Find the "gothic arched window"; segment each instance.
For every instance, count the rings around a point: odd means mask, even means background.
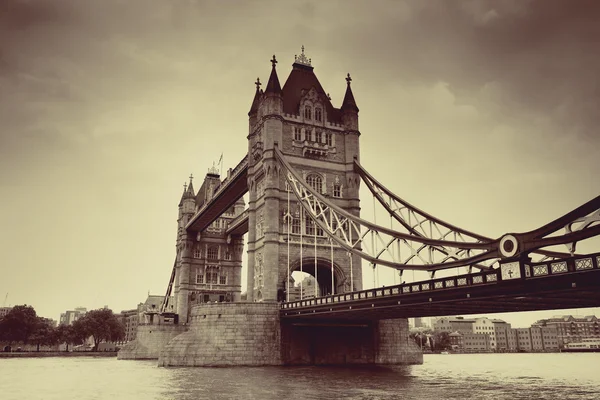
[[[322,119],[322,113],[321,108],[317,108],[319,107],[315,108],[315,120],[320,122]]]
[[[312,111],[310,106],[305,106],[304,114],[304,118],[309,120],[312,119]]]
[[[307,176],[306,180],[309,186],[319,193],[323,192],[322,191],[322,179],[319,175],[313,174]]]

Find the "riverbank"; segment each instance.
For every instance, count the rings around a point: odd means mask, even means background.
[[[38,352],[0,352],[0,358],[31,358],[54,357],[116,357],[118,352],[93,352],[89,351],[73,352],[61,352],[42,351]]]

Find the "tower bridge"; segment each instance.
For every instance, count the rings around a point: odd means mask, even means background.
[[[258,78],[249,113],[248,153],[222,180],[216,168],[210,169],[197,193],[191,178],[182,195],[179,207],[176,257],[157,325],[142,327],[136,340],[121,351],[119,358],[159,358],[159,365],[254,365],[309,364],[410,364],[423,362],[421,352],[408,337],[407,317],[600,306],[600,253],[585,255],[575,253],[578,242],[600,235],[600,196],[537,229],[493,239],[442,221],[400,198],[367,172],[360,162],[358,108],[351,86],[350,73],[346,77],[346,90],[341,106],[337,109],[315,75],[312,62],[301,50],[283,87],[279,83],[275,55],[271,60],[271,72],[264,91]],[[363,259],[374,269],[391,268],[403,282],[405,270],[428,271],[429,280],[363,290],[362,269]],[[362,182],[391,221],[389,228],[362,218],[358,191]],[[299,299],[291,298],[294,271],[309,273],[316,281],[309,299],[301,289]],[[247,296],[242,302],[242,253],[247,247]],[[565,252],[556,251],[556,245],[565,245]]]

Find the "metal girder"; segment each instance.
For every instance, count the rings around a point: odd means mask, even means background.
[[[397,196],[372,176],[355,159],[354,168],[373,195],[390,214],[398,222],[410,233],[414,235],[445,240],[450,237],[454,240],[482,243],[491,243],[494,239],[465,230],[437,218],[423,211]],[[542,260],[564,258],[574,254],[574,245],[569,249],[570,254],[538,249],[532,252],[544,256]],[[570,223],[583,222],[576,228],[585,229],[592,223],[600,221],[600,212],[596,212],[592,217],[582,221],[574,221]],[[442,252],[447,250],[441,246],[438,250]],[[571,232],[568,228],[568,224],[567,233]]]
[[[166,293],[160,308],[160,312],[165,312],[168,305],[168,303],[172,290],[174,282],[176,275],[176,267],[177,257],[174,262],[174,263],[171,276],[169,282]]]
[[[399,232],[366,221],[329,202],[306,183],[286,160],[284,155],[276,148],[276,155],[283,169],[288,187],[295,195],[308,218],[326,233],[338,245],[372,263],[382,265],[401,270],[407,269],[432,271],[477,264],[482,261],[498,258],[498,241],[492,241],[488,243],[478,242],[454,241],[429,238],[417,235]],[[485,265],[479,268],[486,269]]]
[[[464,266],[490,269],[481,262],[523,257],[535,252],[551,258],[564,258],[567,254],[543,250],[541,248],[561,244],[570,244],[574,248],[574,243],[600,234],[600,225],[592,226],[600,221],[600,196],[544,226],[533,231],[517,234],[507,234],[495,240],[459,228],[435,218],[400,199],[380,184],[355,162],[355,166],[375,195],[410,233],[403,233],[371,223],[356,216],[331,203],[307,184],[287,161],[277,146],[274,153],[282,167],[288,187],[294,194],[308,218],[330,238],[340,246],[375,265],[382,265],[400,270],[407,269],[433,271]],[[575,225],[578,230],[563,235],[546,237],[561,228],[572,229]],[[405,215],[401,215],[401,210],[406,210]],[[454,240],[447,240],[450,235]]]

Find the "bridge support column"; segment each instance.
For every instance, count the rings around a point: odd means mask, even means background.
[[[281,365],[279,307],[278,303],[261,302],[257,303],[212,303],[196,305],[192,307],[188,331],[172,339],[164,348],[160,355],[158,362],[159,366],[250,366]]]
[[[299,322],[291,322],[283,321],[282,326],[282,362],[287,365],[332,365],[355,364],[387,364],[404,365],[423,364],[423,354],[414,341],[408,337],[408,323],[407,318],[383,321],[318,323],[313,321]]]
[[[421,350],[409,336],[409,332],[408,319],[404,319],[382,320],[377,323],[376,333],[374,336],[376,342],[375,345],[376,352],[375,357],[375,364],[400,364],[404,365],[423,364],[423,355]]]

